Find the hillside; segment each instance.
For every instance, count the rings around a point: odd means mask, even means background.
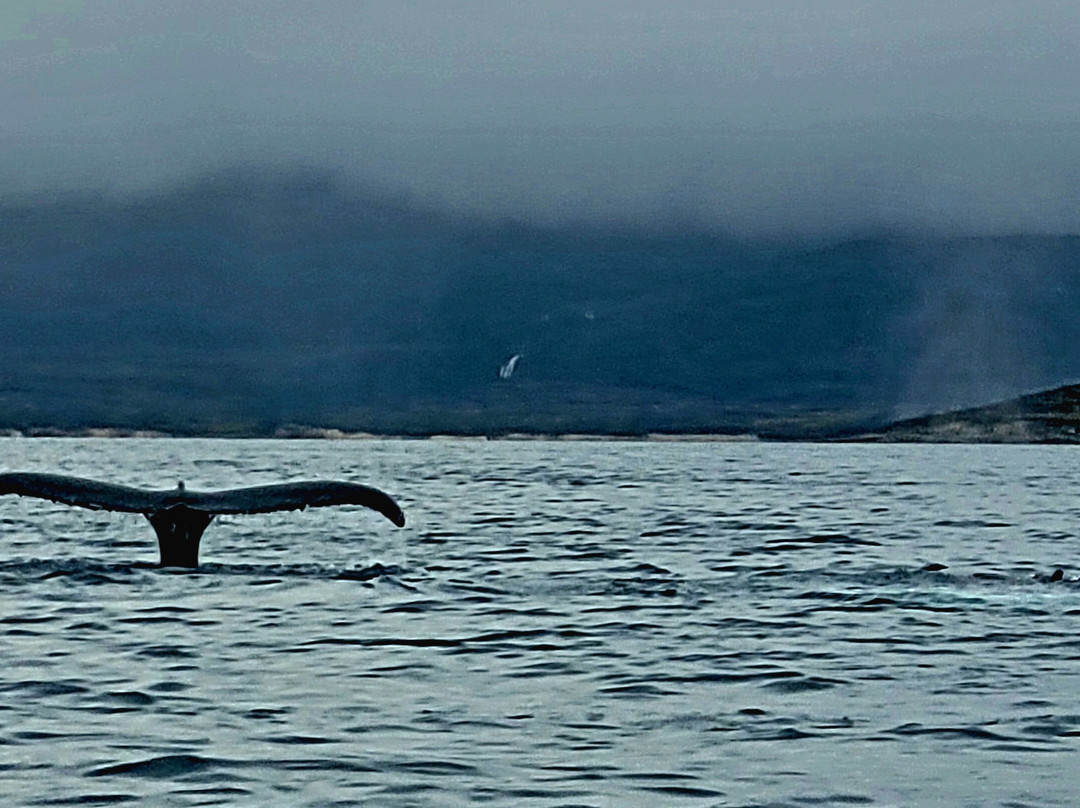
[[[779,436],[820,436],[876,427],[904,415],[975,404],[1080,378],[1080,238],[1045,236],[966,238],[867,237],[833,244],[747,243],[696,230],[543,229],[516,222],[482,221],[346,184],[327,174],[246,169],[141,196],[78,195],[0,200],[0,429],[152,428],[180,434],[271,434],[284,423],[403,434],[537,432],[756,432]],[[498,371],[513,355],[521,356],[508,379]]]
[[[858,440],[870,440],[886,442],[986,443],[1080,443],[1080,385],[1072,385],[1027,395],[990,405],[900,421],[874,433],[859,436]]]

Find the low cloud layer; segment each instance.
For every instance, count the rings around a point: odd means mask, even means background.
[[[1080,73],[1080,22],[1073,3],[1039,0],[1024,4],[988,1],[873,3],[853,0],[588,4],[564,2],[286,2],[258,0],[162,2],[38,0],[8,4],[0,17],[0,183],[10,191],[46,191],[76,187],[135,189],[159,186],[242,162],[323,166],[428,200],[489,214],[549,222],[587,220],[709,227],[745,234],[839,234],[862,230],[926,228],[971,233],[1080,231],[1080,100],[1074,80]]]

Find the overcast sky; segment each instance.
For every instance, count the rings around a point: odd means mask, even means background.
[[[1041,231],[1080,233],[1080,13],[1075,0],[789,0],[650,2],[639,0],[452,0],[367,2],[339,0],[5,0],[0,11],[0,185],[17,191],[93,186],[124,189],[158,186],[241,161],[327,165],[379,184],[482,211],[551,221],[587,218],[670,223],[685,220],[747,233],[794,233],[923,226],[973,232]]]

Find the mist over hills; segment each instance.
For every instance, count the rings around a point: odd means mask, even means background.
[[[100,426],[218,434],[267,434],[286,423],[394,433],[753,431],[775,434],[824,434],[932,411],[979,404],[1080,379],[1080,236],[1014,235],[991,237],[884,235],[824,243],[737,240],[695,227],[542,227],[439,210],[318,171],[243,168],[141,195],[72,194],[0,199],[0,341],[0,428]],[[510,378],[501,379],[498,370],[513,355],[521,355]]]
[[[933,414],[894,422],[877,431],[844,437],[849,440],[885,442],[982,443],[1080,443],[1080,385],[1068,385],[1055,389],[1038,392],[978,407]]]

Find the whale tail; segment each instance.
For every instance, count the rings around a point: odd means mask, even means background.
[[[95,510],[105,510],[143,514],[150,521],[158,540],[161,566],[197,567],[201,537],[215,516],[223,514],[250,514],[338,505],[359,505],[375,510],[400,527],[405,523],[404,513],[392,498],[378,489],[354,483],[337,481],[307,481],[212,492],[188,491],[182,481],[172,491],[150,491],[61,475],[16,472],[0,474],[0,493],[41,498],[64,504]]]
[[[200,543],[204,532],[214,518],[214,515],[181,506],[177,506],[145,515],[154,529],[158,541],[160,558],[158,566],[197,568]]]

